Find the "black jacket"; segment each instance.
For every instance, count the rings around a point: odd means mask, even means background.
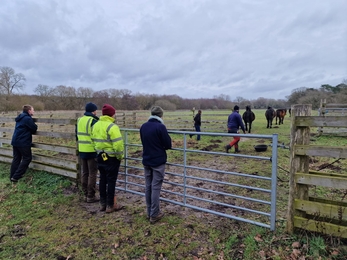
[[[140,130],[140,134],[141,140],[143,147],[143,159],[142,161],[143,165],[148,166],[155,167],[166,163],[167,157],[166,150],[172,147],[171,139],[164,124],[156,118],[151,117],[148,121],[141,126]]]
[[[201,126],[201,113],[197,113],[194,118],[194,125],[197,126]]]
[[[23,112],[15,118],[16,124],[11,144],[12,146],[21,147],[31,147],[32,143],[32,134],[36,133],[38,127],[29,113],[25,112]]]

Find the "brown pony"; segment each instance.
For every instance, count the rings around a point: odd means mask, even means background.
[[[275,110],[271,107],[269,106],[265,113],[265,116],[267,120],[267,128],[272,128],[272,124],[274,117],[275,119],[276,114]]]
[[[287,111],[287,109],[283,108],[285,109],[277,109],[276,112],[276,120],[275,124],[277,125],[277,118],[279,119],[278,122],[279,125],[284,123],[283,122],[283,121]]]
[[[251,133],[251,129],[252,123],[255,119],[255,115],[251,110],[250,106],[246,106],[246,110],[243,114],[242,117],[245,124],[245,128],[246,132],[248,129],[248,133]],[[249,128],[248,126],[249,124]]]

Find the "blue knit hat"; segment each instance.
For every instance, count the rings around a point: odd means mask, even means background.
[[[93,112],[97,110],[97,106],[93,103],[89,102],[91,103],[87,103],[85,109],[86,112]]]

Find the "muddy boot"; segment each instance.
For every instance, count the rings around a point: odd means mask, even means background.
[[[110,213],[118,211],[124,209],[124,206],[120,205],[114,205],[110,206],[111,205],[107,206],[106,213]]]
[[[235,145],[235,153],[240,153],[242,151],[239,150],[237,145]]]
[[[231,147],[229,144],[225,146],[225,152],[228,153],[230,152],[228,151],[232,148]]]
[[[106,199],[105,198],[101,198],[100,196],[100,211],[106,211]]]

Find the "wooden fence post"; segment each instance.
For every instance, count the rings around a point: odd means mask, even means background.
[[[76,181],[77,187],[79,187],[81,183],[81,174],[82,168],[81,163],[81,159],[79,155],[78,144],[77,135],[76,137],[76,156],[77,170],[77,177]],[[75,113],[76,125],[76,132],[77,130],[77,126],[78,118],[82,115],[79,113]],[[75,133],[77,134],[77,132]]]
[[[4,138],[6,137],[6,132],[2,132],[1,137]],[[1,127],[5,127],[5,123],[1,123]],[[4,146],[3,145],[2,141],[0,144],[0,147]]]
[[[137,128],[136,123],[137,122],[136,119],[136,114],[138,113],[134,112],[133,113],[133,128]]]
[[[295,181],[295,176],[296,172],[302,172],[309,173],[309,156],[300,156],[295,154],[295,145],[308,145],[310,141],[310,127],[297,127],[295,123],[296,116],[310,116],[311,114],[312,105],[293,105],[291,108],[292,117],[291,120],[290,153],[290,162],[289,197],[288,201],[287,224],[287,232],[293,233],[294,229],[294,214],[301,215],[301,216],[305,215],[305,212],[294,212],[294,200],[297,198],[301,199],[308,200],[308,185],[297,184]]]
[[[326,110],[326,99],[321,99],[320,104],[319,112],[319,116],[325,116]],[[323,131],[323,127],[319,127],[318,130],[318,135],[322,135]]]

